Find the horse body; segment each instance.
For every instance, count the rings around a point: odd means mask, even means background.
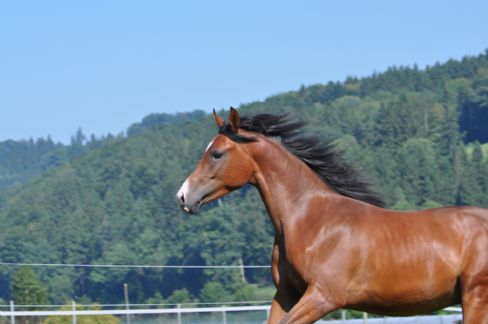
[[[410,227],[405,228],[415,216],[402,213],[377,212],[370,214],[360,206],[353,212],[339,213],[325,217],[323,222],[311,233],[302,233],[302,237],[310,235],[312,242],[296,237],[288,239],[286,231],[283,240],[286,247],[295,245],[294,249],[286,249],[285,259],[307,283],[314,282],[319,286],[332,287],[334,291],[326,294],[337,297],[333,304],[343,307],[388,315],[409,315],[433,311],[460,302],[458,281],[463,269],[463,250],[458,243],[466,239],[455,228],[443,226],[442,233],[432,233],[426,228],[436,228],[439,222],[450,222],[450,217],[439,210],[438,215],[420,216],[421,220],[417,225],[426,227],[419,231]],[[294,254],[302,256],[304,260],[294,261]],[[446,235],[450,238],[446,244]]]
[[[269,323],[310,323],[339,308],[348,308],[389,315],[414,315],[433,311],[462,302],[465,323],[488,323],[488,210],[470,207],[451,207],[412,212],[396,212],[342,195],[328,185],[310,166],[313,156],[303,155],[299,158],[278,141],[271,137],[240,129],[233,110],[230,121],[232,134],[219,134],[207,149],[199,164],[177,195],[183,210],[193,212],[202,204],[215,199],[247,183],[253,184],[259,191],[275,229],[275,240],[272,256],[272,275],[277,291],[272,303]],[[247,138],[254,139],[244,144],[238,142]]]
[[[266,148],[254,153],[258,160],[272,161],[256,167],[263,174],[256,177],[266,179],[266,183],[256,183],[274,224],[278,245],[277,251],[282,251],[273,262],[275,282],[279,288],[281,277],[285,276],[286,291],[295,290],[285,304],[293,305],[293,299],[303,294],[311,283],[318,285],[328,298],[334,297],[334,305],[388,315],[410,315],[429,312],[461,302],[459,281],[470,255],[465,253],[481,253],[481,260],[488,260],[488,244],[478,249],[472,245],[473,229],[479,229],[479,237],[488,237],[488,211],[471,207],[452,207],[413,212],[397,212],[380,208],[333,193],[313,172],[296,158],[288,155],[284,148],[273,143],[267,143]],[[301,178],[299,183],[286,180]],[[273,175],[287,175],[276,180]],[[308,190],[302,191],[296,186],[304,186]],[[272,192],[267,193],[265,188],[273,188]],[[266,143],[266,139],[260,138],[259,142]],[[259,154],[269,155],[268,159]]]

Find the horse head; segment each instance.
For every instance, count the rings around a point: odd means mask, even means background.
[[[245,185],[250,182],[253,175],[254,165],[253,161],[249,153],[247,144],[257,141],[254,137],[239,128],[240,120],[237,110],[231,108],[228,122],[224,122],[214,111],[214,115],[215,121],[219,129],[219,133],[208,145],[195,169],[182,185],[177,194],[177,199],[181,209],[186,212],[192,214],[197,212],[202,205],[213,201]]]

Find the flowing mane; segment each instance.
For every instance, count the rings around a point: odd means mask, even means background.
[[[290,121],[286,115],[259,114],[247,117],[241,117],[240,122],[240,128],[249,131],[261,134],[271,138],[276,138],[288,150],[300,159],[316,173],[328,186],[339,194],[377,206],[384,207],[385,203],[379,195],[371,189],[371,185],[361,177],[357,171],[349,164],[345,160],[342,152],[338,151],[335,145],[330,141],[324,141],[315,136],[307,136],[303,135],[301,130],[306,123],[298,121]],[[255,141],[254,138],[246,137],[235,134],[230,129],[230,125],[226,124],[220,130],[220,132],[236,142],[245,143]]]

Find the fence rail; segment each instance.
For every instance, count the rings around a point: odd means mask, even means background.
[[[74,314],[78,316],[89,315],[127,315],[172,314],[195,313],[216,313],[227,312],[250,311],[269,311],[271,305],[265,305],[263,306],[229,306],[215,307],[193,308],[182,308],[160,309],[122,309],[100,310],[76,310],[75,308],[71,310],[45,311],[6,311],[0,312],[0,316],[8,317],[15,316],[71,316]]]
[[[266,319],[269,315],[270,305],[226,306],[200,307],[195,307],[185,308],[180,305],[176,308],[155,308],[145,309],[141,308],[133,309],[99,309],[95,310],[77,309],[77,305],[74,301],[70,310],[15,310],[15,307],[21,308],[27,306],[34,306],[32,305],[18,305],[16,306],[12,302],[9,306],[5,305],[4,308],[9,307],[10,309],[6,311],[0,311],[0,317],[10,318],[10,323],[15,324],[15,318],[20,317],[35,317],[58,316],[71,316],[75,324],[77,316],[116,315],[114,316],[147,315],[177,315],[178,319],[178,323],[181,323],[181,314],[214,313],[222,313],[223,323],[226,323],[226,313],[237,312],[248,312],[257,311],[266,312]],[[461,307],[449,307],[443,310],[455,313],[462,313]],[[124,304],[119,305],[108,305],[109,306],[128,306]],[[365,323],[367,323],[367,314],[365,314]],[[34,305],[39,306],[47,307],[50,305]],[[98,305],[99,308],[107,305]],[[144,304],[136,304],[140,307]],[[343,320],[345,317],[343,312],[343,314]]]

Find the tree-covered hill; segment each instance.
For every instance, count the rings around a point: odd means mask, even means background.
[[[0,141],[0,194],[5,190],[21,185],[31,180],[44,174],[50,170],[60,166],[66,162],[76,158],[84,154],[90,150],[99,147],[104,143],[113,140],[114,136],[110,134],[98,138],[93,135],[88,140],[80,128],[72,138],[70,145],[65,145],[61,143],[54,143],[51,137],[16,141],[12,140]]]
[[[178,115],[154,114],[128,128],[127,135],[98,142],[93,147],[84,142],[79,143],[77,153],[44,165],[31,162],[38,156],[23,156],[21,148],[1,152],[1,161],[11,161],[18,156],[21,164],[26,158],[35,172],[22,173],[21,168],[15,169],[19,185],[3,192],[0,199],[0,259],[4,262],[105,264],[198,265],[248,264],[269,265],[273,233],[262,203],[254,188],[247,187],[194,216],[183,215],[177,208],[174,196],[180,185],[192,170],[206,145],[217,132],[210,115],[197,111]],[[413,67],[398,67],[361,79],[349,78],[345,81],[305,87],[239,107],[241,115],[260,113],[289,114],[308,123],[307,132],[334,139],[350,161],[359,166],[384,196],[391,208],[402,209],[428,208],[443,205],[470,204],[488,207],[488,159],[484,143],[488,142],[488,52],[481,55],[435,65],[424,70]],[[35,271],[48,286],[50,302],[62,303],[72,298],[105,302],[122,302],[122,283],[129,283],[132,301],[182,301],[193,299],[208,301],[215,295],[224,300],[256,298],[270,295],[256,287],[270,285],[269,270],[246,270],[244,274],[238,269],[145,269],[59,268],[35,267]],[[0,297],[8,301],[14,267],[0,265]],[[74,150],[74,146],[59,147],[51,143],[44,158],[48,161],[50,152]]]
[[[88,138],[79,127],[76,134],[71,137],[70,145],[54,142],[51,137],[16,141],[12,140],[0,141],[0,193],[5,190],[17,186],[19,186],[53,169],[94,149],[116,138],[114,135],[110,134],[100,137],[92,135]],[[197,119],[201,119],[205,116],[205,112],[201,111],[195,111],[188,113],[179,113],[175,115],[167,114],[152,114],[145,117],[141,122],[135,123],[128,128],[127,132],[127,136],[134,136],[144,131],[145,129],[166,124],[177,124],[181,125],[189,121]],[[123,137],[122,133],[116,137]]]

